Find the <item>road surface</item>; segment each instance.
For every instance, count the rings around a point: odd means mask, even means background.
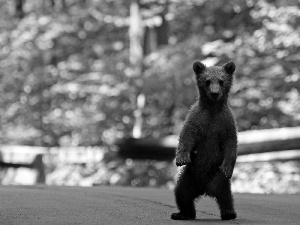
[[[151,225],[204,224],[240,224],[263,225],[265,224],[276,225],[300,224],[300,195],[265,195],[243,194],[235,194],[236,209],[238,216],[237,220],[227,221],[221,221],[216,203],[213,200],[206,197],[199,200],[197,204],[197,219],[193,221],[174,221],[170,219],[170,214],[177,211],[172,191],[166,190],[145,188],[105,187],[94,187],[90,188],[76,187],[40,186],[0,186],[0,224],[6,225],[42,225],[95,224],[108,225],[112,224],[121,225],[140,225],[147,224]]]

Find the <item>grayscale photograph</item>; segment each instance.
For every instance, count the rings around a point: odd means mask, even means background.
[[[245,225],[300,225],[300,0],[9,0],[0,0],[0,225],[137,225],[232,224]]]

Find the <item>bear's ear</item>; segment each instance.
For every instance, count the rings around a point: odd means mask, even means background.
[[[206,66],[202,63],[199,61],[195,61],[193,64],[193,69],[195,73],[195,74],[199,74],[203,73],[206,68]]]
[[[235,64],[231,61],[229,62],[228,63],[224,64],[222,68],[223,68],[225,72],[231,75],[234,73],[235,69]]]

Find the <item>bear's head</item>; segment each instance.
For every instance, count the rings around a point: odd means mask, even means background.
[[[232,84],[233,78],[233,74],[235,70],[235,64],[231,61],[225,64],[221,67],[215,66],[207,67],[199,61],[195,61],[193,65],[193,69],[195,73],[197,86],[200,93],[201,98],[205,98],[211,101],[218,101],[222,99],[227,100],[230,89]]]

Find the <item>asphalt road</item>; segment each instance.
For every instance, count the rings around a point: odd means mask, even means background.
[[[83,224],[101,224],[106,225],[115,224],[119,225],[128,224],[152,224],[150,225],[167,224],[241,224],[262,225],[266,224],[275,225],[300,224],[300,195],[265,195],[243,194],[235,194],[236,209],[238,216],[237,220],[227,221],[221,221],[217,206],[213,200],[205,197],[199,200],[197,204],[197,219],[193,221],[174,221],[170,219],[170,214],[177,211],[172,191],[158,189],[140,188],[108,187],[95,187],[91,188],[75,187],[39,186],[0,186],[0,224],[9,225],[21,225],[26,224],[30,225]]]

